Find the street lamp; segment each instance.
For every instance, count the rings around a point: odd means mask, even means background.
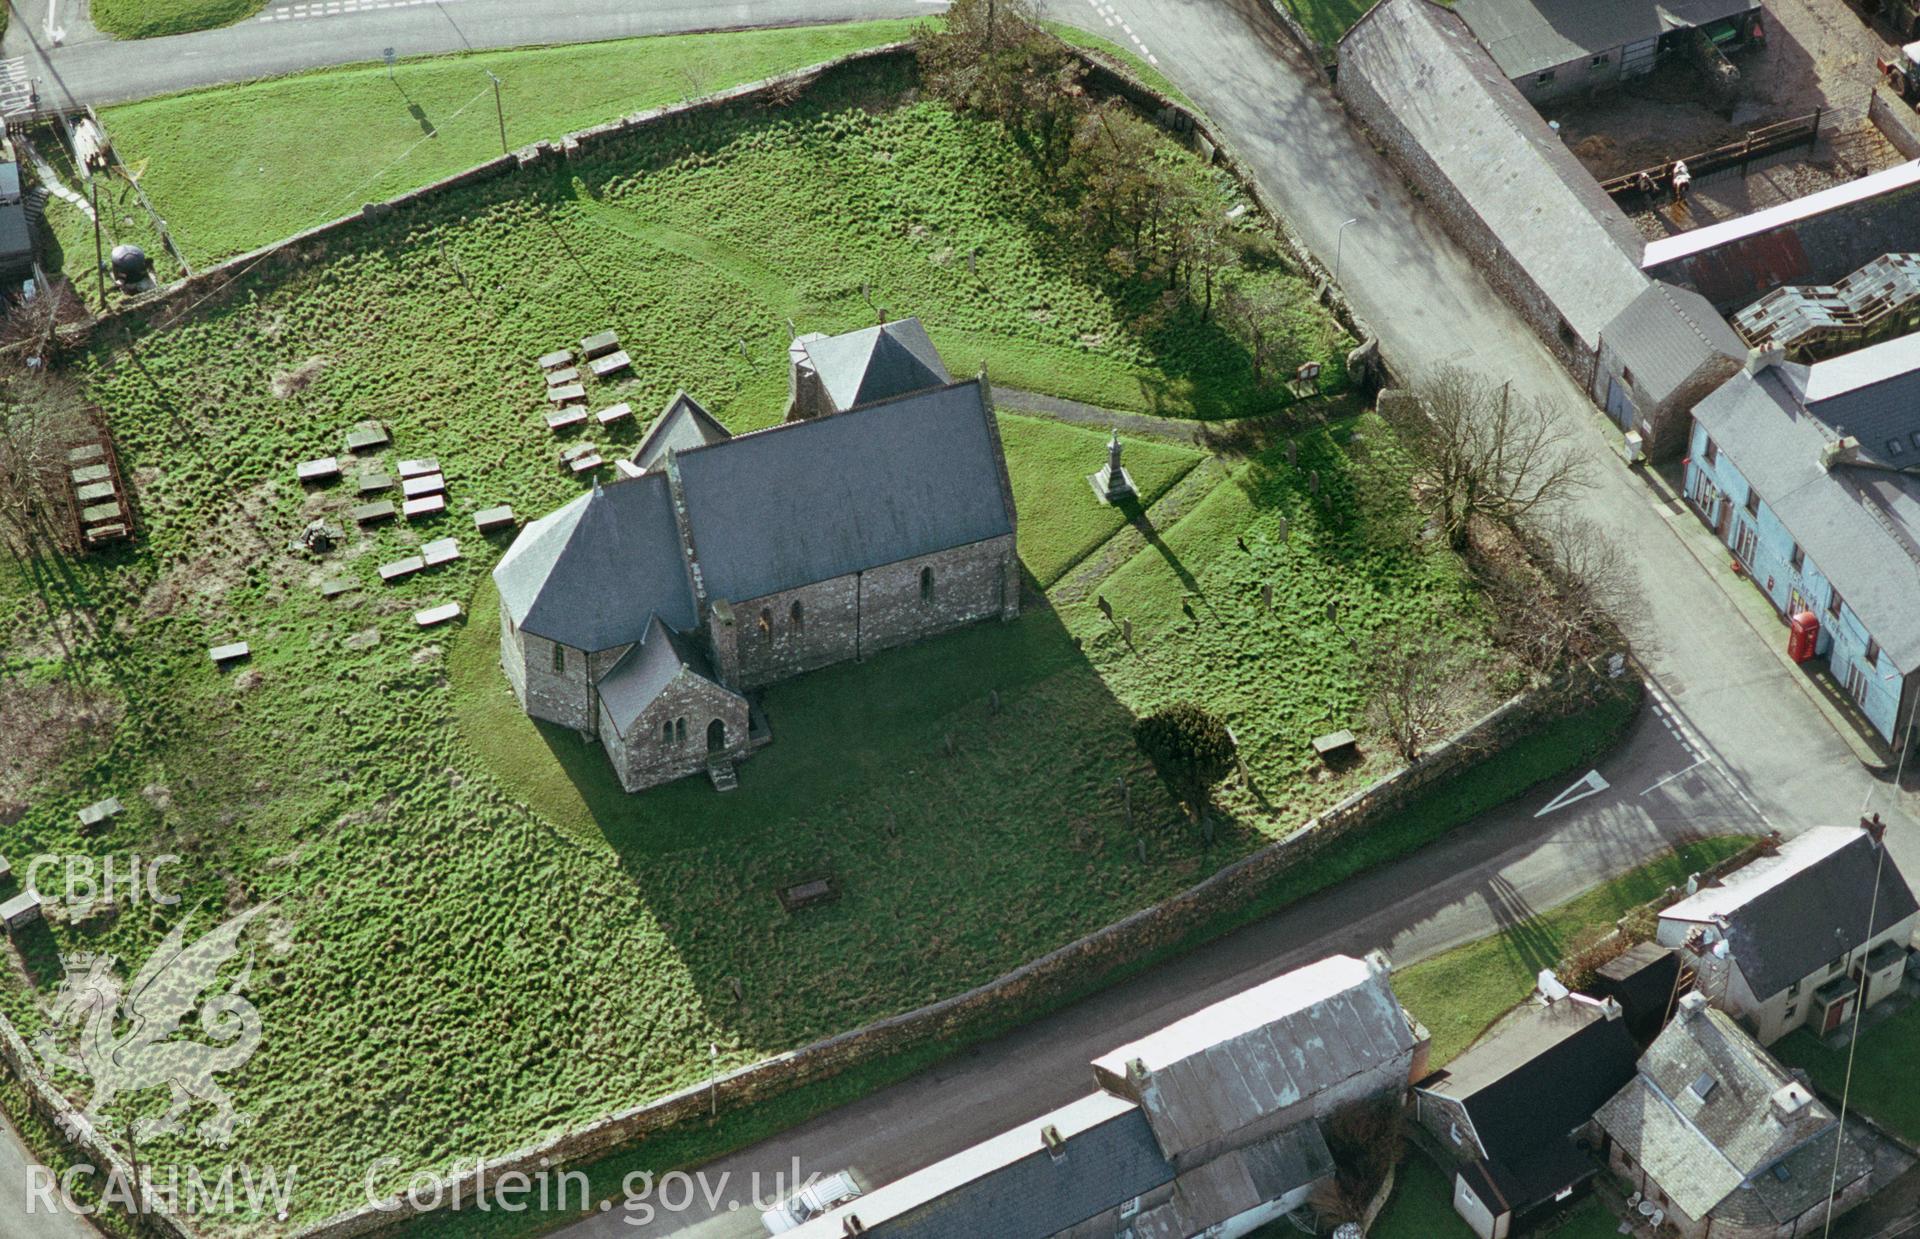
[[[1336,234],[1336,259],[1333,271],[1333,284],[1338,285],[1344,236],[1346,228],[1358,222],[1358,217],[1353,217],[1346,220],[1340,224]]]
[[[485,70],[486,74],[491,81],[496,103],[496,109],[503,154],[507,153],[508,149],[500,91],[501,80],[492,70]]]

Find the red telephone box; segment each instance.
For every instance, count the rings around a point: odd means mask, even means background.
[[[1819,620],[1813,612],[1803,610],[1792,616],[1790,621],[1789,656],[1795,663],[1804,663],[1814,658],[1819,635]]]

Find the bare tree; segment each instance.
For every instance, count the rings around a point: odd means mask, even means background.
[[[1256,386],[1265,382],[1267,365],[1274,360],[1285,340],[1286,319],[1289,312],[1297,308],[1290,293],[1275,283],[1262,283],[1248,287],[1229,285],[1223,290],[1223,317],[1244,334],[1248,346],[1253,380]]]
[[[1044,166],[1053,170],[1065,156],[1086,103],[1080,83],[1084,68],[1067,47],[1042,26],[1034,0],[954,0],[940,21],[921,28],[915,38],[922,80],[930,94],[956,108],[995,118],[1028,142]]]
[[[49,368],[58,364],[61,343],[58,329],[63,326],[84,321],[89,317],[85,305],[65,278],[55,277],[39,288],[34,295],[16,303],[0,323],[0,347],[24,345],[20,352],[34,364]]]
[[[59,545],[56,522],[65,508],[66,450],[87,430],[89,411],[77,391],[67,381],[40,373],[12,376],[0,385],[0,542],[18,560]]]
[[[1413,388],[1413,400],[1401,402],[1396,422],[1419,462],[1418,491],[1422,503],[1439,518],[1450,545],[1464,550],[1475,519],[1490,519],[1509,526],[1585,484],[1582,471],[1551,408],[1538,401],[1512,395],[1508,384],[1497,384],[1450,366]]]
[[[1616,619],[1634,612],[1642,597],[1634,562],[1621,543],[1592,522],[1569,513],[1553,512],[1523,532],[1532,563],[1497,563],[1488,566],[1487,589],[1508,646],[1536,671],[1552,671],[1568,659],[1591,659],[1622,643]]]
[[[1429,628],[1406,625],[1376,632],[1366,664],[1371,689],[1368,713],[1370,725],[1385,735],[1405,762],[1416,761],[1428,739],[1447,734],[1463,698],[1462,659],[1456,646]]]

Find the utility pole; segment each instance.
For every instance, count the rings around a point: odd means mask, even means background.
[[[96,269],[101,307],[104,311],[107,301],[105,274],[105,262],[97,192],[99,169],[94,169],[90,174],[88,179],[93,217],[93,228],[96,247]]]
[[[486,74],[491,81],[496,103],[496,110],[499,127],[499,131],[503,154],[508,153],[508,148],[500,89],[502,80],[491,70],[485,70]]]

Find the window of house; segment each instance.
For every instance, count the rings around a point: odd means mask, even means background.
[[[1744,505],[1747,513],[1757,515],[1760,505],[1760,498],[1755,488],[1749,486],[1747,492]]]
[[[1786,994],[1789,999],[1795,998],[1800,994],[1801,982],[1796,980],[1787,987]]]
[[[1557,333],[1562,344],[1570,348],[1574,347],[1577,343],[1577,337],[1571,324],[1562,316],[1558,321]]]
[[[1827,608],[1829,615],[1837,618],[1840,614],[1843,606],[1843,599],[1837,588],[1830,587],[1830,595],[1828,601]]]
[[[1709,434],[1705,440],[1704,456],[1708,466],[1717,463],[1717,456],[1718,452],[1717,445]]]
[[[1623,1167],[1629,1169],[1633,1167],[1634,1163],[1633,1158],[1623,1149],[1618,1149],[1619,1155]]]
[[[1551,82],[1555,79],[1556,71],[1552,69],[1548,69],[1537,74],[1535,80],[1536,84],[1541,85],[1547,84]]]
[[[1904,447],[1900,439],[1896,438],[1892,438],[1887,441],[1887,450],[1890,457],[1897,457],[1903,453]]]
[[[800,601],[796,600],[791,604],[790,613],[790,626],[797,634],[803,627],[804,623],[803,608]]]
[[[1804,561],[1804,550],[1796,541],[1792,547],[1789,558],[1789,562],[1792,569],[1797,572],[1803,569]]]
[[[1621,371],[1622,382],[1630,387],[1635,382],[1630,367],[1623,365]]]
[[[1787,1020],[1792,1020],[1798,1014],[1798,1007],[1796,1003],[1791,1003],[1785,1008],[1783,1018]]]
[[[1865,653],[1865,660],[1869,666],[1877,666],[1880,650],[1876,640],[1869,639]]]
[[[1120,1215],[1122,1219],[1132,1218],[1140,1212],[1141,1197],[1135,1196],[1121,1206]]]
[[[923,602],[928,602],[932,600],[934,588],[934,575],[931,567],[923,567],[920,574],[919,585],[920,597]]]
[[[557,643],[552,647],[551,669],[556,674],[564,674],[566,666],[565,648]]]
[[[773,627],[772,614],[769,608],[762,608],[759,619],[759,627],[764,640],[770,644],[773,638]]]
[[[1920,431],[1915,431],[1909,435],[1909,439],[1912,445],[1916,450],[1920,450]]]
[[[1599,67],[1608,64],[1611,57],[1607,54],[1603,53],[1591,57],[1590,62],[1590,67]]]

